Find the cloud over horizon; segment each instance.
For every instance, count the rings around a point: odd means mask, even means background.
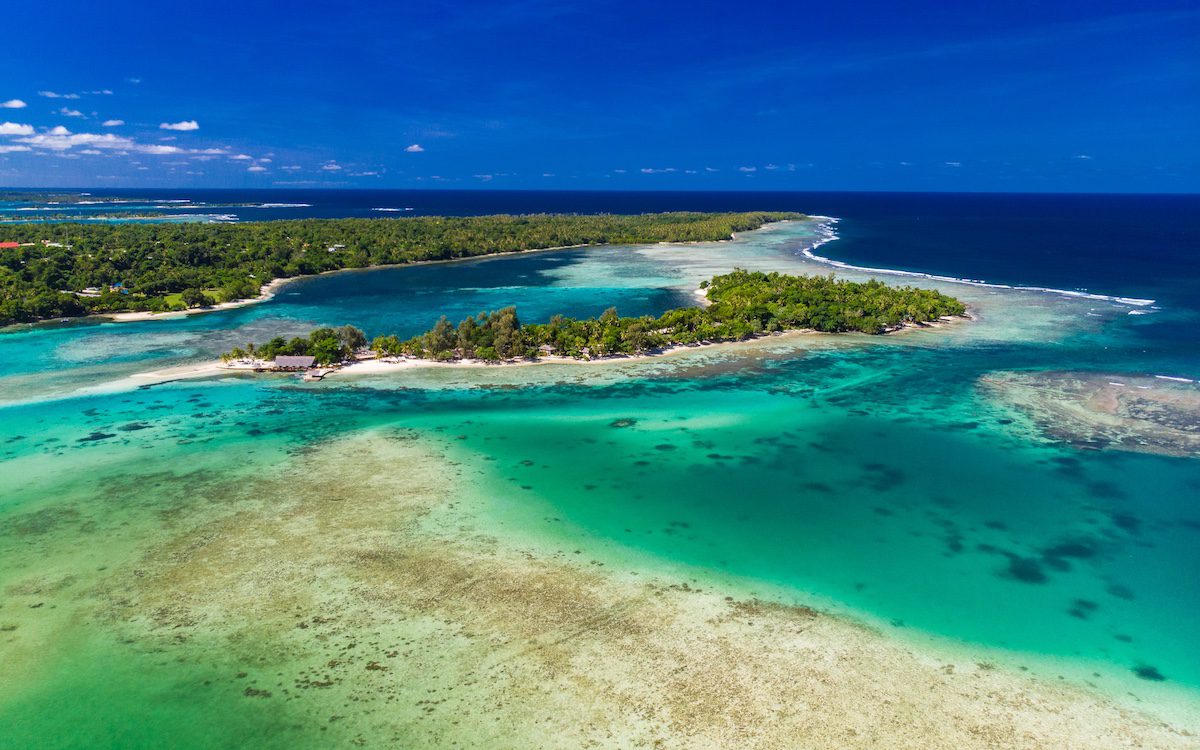
[[[161,123],[159,128],[164,130],[179,131],[193,131],[198,130],[200,126],[196,120],[186,120],[174,123]]]
[[[34,130],[33,126],[28,124],[21,124],[7,121],[0,124],[0,135],[29,135],[33,134]]]

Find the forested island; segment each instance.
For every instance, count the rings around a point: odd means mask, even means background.
[[[678,212],[636,215],[501,215],[474,217],[411,217],[387,219],[325,219],[285,220],[236,224],[30,223],[0,225],[0,325],[98,313],[133,311],[165,312],[254,297],[268,281],[342,269],[455,259],[564,246],[725,240],[735,232],[752,230],[774,221],[805,218],[803,214],[783,212],[708,213]]]
[[[394,335],[378,335],[369,346],[380,357],[401,356],[439,361],[535,359],[549,355],[581,359],[650,353],[674,346],[739,341],[773,333],[795,330],[881,334],[909,325],[919,325],[967,313],[963,302],[934,290],[890,286],[879,281],[853,282],[826,276],[799,276],[737,270],[702,283],[709,305],[673,309],[660,316],[622,317],[611,307],[597,318],[575,319],[557,315],[544,324],[522,324],[514,307],[468,317],[455,325],[444,316],[427,332],[404,340]],[[270,361],[277,356],[313,356],[315,365],[334,365],[354,359],[367,342],[366,334],[352,326],[314,329],[307,337],[279,338],[227,352],[222,359]]]

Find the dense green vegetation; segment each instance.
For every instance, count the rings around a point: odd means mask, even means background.
[[[469,317],[454,325],[444,315],[431,330],[406,340],[388,334],[374,339],[370,347],[381,356],[403,355],[447,361],[462,358],[497,360],[553,354],[584,359],[617,354],[637,354],[677,345],[742,340],[785,330],[808,329],[825,332],[860,332],[878,335],[906,324],[919,324],[966,313],[963,303],[937,291],[888,285],[874,280],[863,283],[838,280],[831,276],[797,276],[736,270],[703,283],[711,305],[670,310],[659,317],[622,317],[611,307],[598,318],[579,320],[556,315],[546,324],[522,324],[514,307]],[[313,353],[309,351],[284,351],[275,345],[268,350],[277,353]],[[258,356],[266,360],[269,344],[257,348]],[[237,350],[229,356],[245,356],[247,351]]]
[[[83,202],[96,203],[116,203],[128,200],[113,196],[98,196],[88,193],[70,192],[58,193],[39,191],[26,191],[0,190],[0,202],[40,204],[45,203],[75,204]]]
[[[311,219],[232,224],[123,224],[33,223],[0,225],[0,242],[28,243],[20,247],[0,249],[0,324],[128,310],[164,311],[207,302],[197,292],[216,289],[215,302],[254,297],[268,280],[339,269],[469,257],[558,246],[719,240],[776,220],[802,218],[801,214],[755,212],[751,213],[677,213],[634,215],[550,215],[462,217],[411,217],[395,219]],[[96,288],[99,296],[83,297],[75,293]]]
[[[276,337],[261,345],[250,343],[244,348],[239,347],[221,356],[223,361],[251,359],[271,360],[280,355],[313,355],[317,364],[325,365],[340,363],[353,358],[354,354],[365,347],[367,343],[366,335],[359,329],[348,325],[335,328],[325,327],[316,329],[310,332],[307,337],[297,337],[287,340],[281,337]]]

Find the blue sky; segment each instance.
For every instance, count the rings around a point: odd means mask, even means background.
[[[214,2],[178,4],[62,0],[54,4],[24,3],[7,8],[0,72],[0,186],[408,187],[598,189],[1130,191],[1200,192],[1200,5],[1190,2],[988,1],[686,3],[553,1],[422,3],[306,3]]]

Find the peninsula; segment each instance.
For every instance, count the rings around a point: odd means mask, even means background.
[[[803,214],[786,212],[705,213],[679,212],[632,215],[535,214],[462,217],[411,217],[392,219],[303,219],[230,224],[62,223],[25,223],[0,226],[0,325],[103,313],[178,311],[255,298],[270,281],[336,270],[457,259],[568,246],[728,240],[734,232],[753,230],[772,222],[807,218]]]
[[[555,315],[545,324],[521,324],[515,306],[466,318],[455,325],[443,315],[430,330],[405,340],[395,335],[380,335],[371,342],[369,356],[414,358],[445,362],[460,360],[504,361],[535,360],[545,355],[585,360],[612,356],[654,353],[672,347],[738,341],[788,331],[886,333],[910,325],[921,325],[967,313],[963,302],[934,290],[890,286],[879,281],[851,282],[828,276],[788,275],[737,270],[701,283],[707,305],[672,309],[659,316],[622,317],[611,307],[597,318],[576,319]],[[305,337],[279,338],[234,349],[222,356],[225,362],[261,363],[280,357],[310,357],[312,365],[335,366],[355,360],[368,343],[365,333],[352,326],[318,328]]]

